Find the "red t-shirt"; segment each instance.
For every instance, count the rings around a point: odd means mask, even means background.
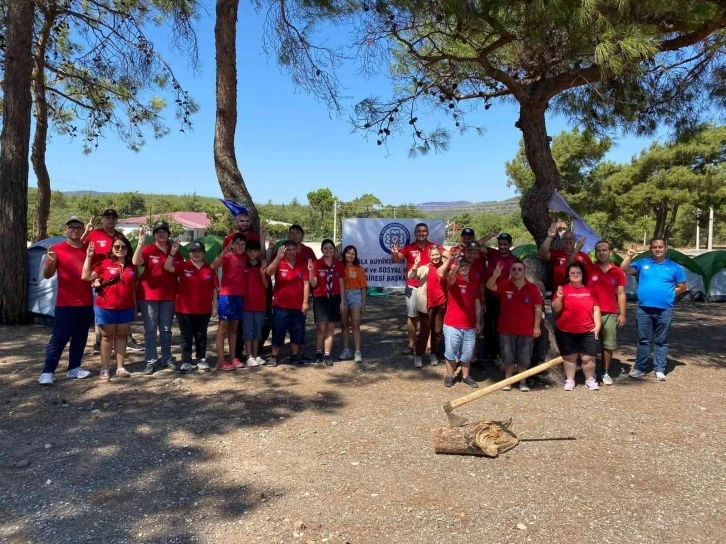
[[[482,286],[485,284],[485,267],[486,269],[485,261],[480,257],[470,263],[470,267],[469,276],[470,280],[474,280],[477,285]],[[456,261],[455,259],[449,260],[449,270],[453,267]],[[480,296],[484,297],[484,287],[480,287]]]
[[[444,324],[448,326],[460,329],[472,329],[476,327],[476,302],[480,297],[480,293],[479,284],[471,279],[467,282],[462,277],[457,275],[454,285],[449,285],[449,295],[446,313],[444,319]]]
[[[207,263],[203,263],[199,269],[191,260],[187,261],[182,260],[174,263],[175,274],[179,279],[174,308],[176,312],[184,314],[212,314],[212,305],[215,289],[220,288],[217,274]]]
[[[220,295],[244,296],[245,292],[245,274],[247,258],[246,254],[237,255],[231,251],[223,257],[222,264],[222,274]]]
[[[169,245],[167,251],[163,251],[155,244],[143,246],[141,255],[144,263],[144,270],[140,278],[137,291],[137,299],[151,301],[167,301],[174,300],[177,288],[177,282],[174,274],[169,272],[164,269],[164,265],[171,248]],[[173,259],[174,265],[185,260],[183,256],[178,252]]]
[[[512,280],[497,282],[497,294],[500,300],[500,313],[498,323],[498,333],[520,336],[534,336],[535,305],[543,306],[543,300],[542,295],[537,285],[525,280],[523,287],[519,290]]]
[[[569,255],[563,251],[558,249],[550,249],[550,265],[552,269],[552,293],[555,293],[558,287],[566,284],[566,265]],[[587,265],[591,265],[592,263],[590,256],[583,252],[579,252],[574,261]]]
[[[603,272],[599,264],[595,264],[586,267],[588,278],[588,286],[595,291],[598,300],[600,304],[600,309],[602,313],[608,313],[617,314],[619,310],[617,302],[617,294],[618,286],[627,286],[627,280],[625,272],[611,262],[607,272]]]
[[[327,265],[323,256],[319,259],[314,261],[313,266],[313,274],[318,280],[313,292],[313,297],[322,297],[327,296],[328,292],[327,287],[327,276],[331,273],[332,281],[333,295],[340,295],[340,279],[344,279],[345,275],[345,269],[342,263],[338,259],[333,258],[330,268]]]
[[[569,284],[563,285],[563,308],[556,320],[556,327],[565,332],[579,334],[585,333],[593,330],[595,326],[594,319],[594,307],[599,305],[596,293],[589,286],[583,286],[579,288],[575,288]],[[557,299],[556,291],[553,297],[553,301]]]
[[[83,265],[85,261],[86,253],[85,247],[75,248],[64,241],[51,247],[56,255],[57,293],[56,306],[92,306],[93,302],[92,295],[92,290],[90,282],[81,279]]]
[[[486,248],[488,261],[485,273],[485,282],[489,280],[493,274],[493,272],[497,265],[502,265],[502,271],[497,283],[497,285],[506,281],[509,279],[511,266],[519,259],[510,252],[508,255],[502,255],[497,248]],[[486,289],[488,294],[496,296],[496,294],[490,290]]]
[[[305,245],[306,244],[302,244],[298,251],[296,255],[296,260],[301,263],[305,265],[307,271],[307,261],[310,260],[314,261],[318,259],[317,258],[314,251],[310,247]]]
[[[258,259],[257,264],[253,264],[248,260],[245,269],[245,289],[244,310],[249,311],[266,312],[267,306],[266,289],[263,282],[261,274],[261,263]]]
[[[98,228],[91,231],[85,239],[84,242],[86,248],[90,242],[94,243],[95,254],[91,262],[91,266],[94,267],[107,258],[107,255],[112,249],[113,236],[123,233],[116,231],[111,235],[107,234],[102,228]]]
[[[254,232],[250,231],[246,231],[248,232],[242,233],[246,236],[246,241],[254,240],[259,241],[261,240],[259,233]],[[234,231],[225,237],[222,244],[222,248],[224,248],[231,243],[234,237],[239,231]],[[264,247],[260,249],[264,252]]]
[[[418,277],[410,278],[408,274],[415,263],[416,257],[420,256],[420,262],[419,266],[425,266],[430,262],[429,257],[429,251],[432,246],[437,245],[427,241],[423,249],[420,247],[418,242],[410,243],[401,248],[399,253],[406,259],[406,281],[408,286],[418,288],[420,284]]]
[[[96,299],[96,305],[100,308],[114,310],[126,310],[135,308],[135,299],[134,295],[138,278],[138,272],[135,265],[129,264],[122,268],[119,263],[111,259],[107,258],[93,268],[93,272],[97,274],[103,284],[116,279],[120,276],[120,281],[115,281],[111,284],[103,286],[98,292]]]
[[[426,280],[427,292],[427,308],[430,308],[446,304],[448,281],[447,277],[439,278],[438,273],[439,268],[431,263],[428,264],[429,270]]]
[[[297,259],[293,267],[284,259],[278,264],[275,274],[274,299],[273,306],[287,309],[302,310],[302,305],[304,301],[304,283],[308,275],[308,271],[307,266]]]

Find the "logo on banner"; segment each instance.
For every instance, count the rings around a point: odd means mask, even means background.
[[[391,248],[392,244],[398,244],[399,248],[401,248],[410,242],[410,232],[402,223],[388,223],[381,231],[379,237],[379,242],[382,249],[387,253],[392,253]]]

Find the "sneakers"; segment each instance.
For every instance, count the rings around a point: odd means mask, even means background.
[[[352,359],[353,357],[353,353],[351,349],[347,348],[345,348],[339,357],[339,360],[343,361]],[[360,352],[355,352],[358,353]]]
[[[437,355],[433,353],[431,353],[430,356],[430,362],[431,366],[438,366],[439,363]]]
[[[567,391],[573,391],[575,387],[575,381],[573,380],[567,380],[565,381],[564,390]]]
[[[613,383],[613,381],[611,377],[610,377],[608,373],[604,373],[602,376],[602,383],[605,385],[612,385]]]
[[[261,357],[259,356],[255,358],[255,362],[257,363],[257,366],[262,366],[265,364],[265,360]]]
[[[585,381],[585,387],[590,390],[599,390],[599,386],[596,379],[594,378],[590,378]]]
[[[356,351],[354,355],[354,362],[357,363],[361,363],[363,362],[363,358],[361,353],[360,351]]]
[[[156,365],[155,361],[151,361],[153,362],[147,362],[146,365],[144,372],[145,375],[153,375],[156,369]]]
[[[126,350],[128,352],[141,352],[145,349],[133,339],[132,339],[127,343]],[[95,345],[94,348],[95,350]]]
[[[627,375],[631,378],[640,378],[645,377],[646,373],[633,367],[629,374]]]
[[[462,382],[467,385],[473,388],[479,388],[478,384],[472,377],[468,375],[462,379]]]
[[[315,356],[314,363],[317,364],[322,364],[323,362],[323,354],[321,351],[317,351]]]
[[[92,350],[92,355],[99,355],[100,353],[100,344],[94,343]]]
[[[179,372],[183,373],[187,373],[193,370],[193,365],[189,362],[184,362],[180,367]]]
[[[83,379],[88,378],[92,373],[80,367],[72,369],[67,372],[67,377],[73,379]]]
[[[234,358],[232,362],[231,363],[232,365],[235,369],[242,368],[242,369],[246,367],[245,363],[241,362],[238,358]]]
[[[421,356],[415,356],[414,358],[414,362],[413,364],[414,368],[422,368],[423,365]]]
[[[662,372],[655,372],[655,376],[658,381],[667,381],[667,376]]]
[[[452,387],[454,383],[454,378],[456,378],[452,375],[447,375],[444,380],[444,386],[447,387]]]
[[[210,367],[206,360],[207,359],[200,359],[197,364],[197,370],[200,372],[208,372],[210,371]]]
[[[296,354],[292,354],[290,358],[290,361],[294,366],[299,368],[304,366],[304,362],[300,357],[300,356]],[[317,362],[317,358],[316,356],[316,360]],[[322,358],[321,361],[322,363]]]
[[[519,383],[519,390],[522,392],[530,392],[531,390],[529,386],[527,385],[526,381],[523,380],[523,381]]]
[[[48,386],[52,386],[54,383],[54,377],[53,373],[41,373],[38,382],[41,385]]]
[[[255,358],[251,357],[249,357],[245,363],[248,368],[251,368],[259,366],[259,364]]]
[[[276,356],[272,355],[267,360],[264,364],[268,367],[276,367],[278,363],[277,358]]]
[[[331,357],[329,356],[331,355],[325,355],[323,359],[325,366],[331,367],[333,366],[333,362]]]
[[[217,365],[217,370],[226,371],[232,371],[236,370],[237,367],[234,366],[234,364],[228,361],[223,361],[222,363]]]
[[[501,388],[502,391],[511,391],[512,389],[512,385],[508,385]]]

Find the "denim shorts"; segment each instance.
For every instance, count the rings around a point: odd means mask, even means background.
[[[244,310],[243,313],[243,340],[261,340],[262,336],[262,331],[266,313],[258,311]]]
[[[243,318],[244,303],[243,296],[239,295],[220,295],[218,299],[218,316],[220,321],[241,321]]]
[[[305,325],[306,317],[301,310],[295,309],[288,309],[277,307],[273,307],[271,324],[272,330],[272,346],[278,348],[284,344],[286,334],[289,332],[290,336],[290,343],[294,345],[303,345],[305,337]]]
[[[445,344],[445,358],[450,361],[458,360],[462,363],[469,363],[473,356],[475,346],[476,334],[476,329],[460,329],[443,324],[443,332]]]
[[[345,298],[346,304],[348,308],[357,308],[362,307],[362,289],[345,289]]]
[[[130,323],[135,321],[136,312],[134,308],[122,310],[106,309],[94,306],[95,322],[98,326],[105,325],[113,325]]]

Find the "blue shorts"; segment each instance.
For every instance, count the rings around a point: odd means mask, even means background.
[[[445,343],[445,358],[450,361],[458,361],[465,364],[470,362],[473,356],[476,337],[476,329],[460,329],[443,324],[443,332]]]
[[[245,310],[243,313],[243,340],[262,340],[262,331],[265,318],[267,312]]]
[[[218,299],[218,317],[220,321],[241,321],[243,318],[244,303],[243,301],[244,297],[240,295],[220,295]]]
[[[135,321],[135,308],[120,310],[106,309],[94,306],[95,321],[96,325],[102,326],[103,325],[113,325],[130,323]]]
[[[278,348],[284,344],[286,334],[289,332],[290,336],[290,343],[294,345],[303,345],[305,337],[305,325],[306,317],[301,310],[294,310],[277,307],[273,307],[272,320],[271,319],[272,331],[272,346]]]
[[[348,308],[358,308],[362,307],[362,289],[345,289],[345,298],[346,304]]]

